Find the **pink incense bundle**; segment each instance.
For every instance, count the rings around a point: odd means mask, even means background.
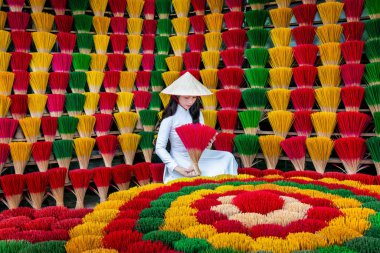
[[[52,151],[52,142],[35,142],[33,144],[31,153],[34,160],[40,172],[46,172],[48,168],[49,163],[49,159],[51,155]]]
[[[360,86],[362,82],[361,83],[365,70],[365,64],[344,64],[346,65],[341,65],[340,70],[341,68],[341,75],[343,80],[345,84],[345,86]]]
[[[30,198],[26,200],[28,200],[28,201],[34,209],[41,209],[43,200],[44,200],[46,192],[46,189],[48,185],[48,174],[44,172],[33,172],[25,175],[25,180],[28,190]]]
[[[162,183],[163,181],[163,177],[164,173],[165,165],[164,163],[153,163],[149,165],[150,171],[150,173],[152,177],[152,183]]]
[[[138,111],[143,110],[148,108],[149,105],[152,97],[152,95],[150,92],[146,91],[133,91],[134,97],[134,104],[137,112]]]
[[[11,61],[10,59],[10,64],[12,71],[12,72],[19,71],[27,71],[29,67],[29,65],[31,61],[32,55],[28,53],[20,52],[12,52]]]
[[[107,135],[109,132],[110,131],[113,120],[112,114],[94,114],[94,115],[96,119],[95,126],[94,125],[95,132],[98,137],[101,136]]]
[[[112,17],[110,22],[110,26],[113,32],[113,34],[116,34],[121,35],[126,33],[127,29],[127,18],[124,18],[123,16],[125,14],[122,14],[122,16],[119,17],[116,16]],[[127,1],[122,1],[125,2]]]
[[[55,53],[53,54],[52,63],[52,68],[54,72],[56,72],[69,73],[71,68],[72,60],[72,56],[71,54],[61,53]]]
[[[318,51],[319,51],[318,46],[310,44],[305,44],[303,45],[299,45],[293,48],[293,54],[299,66],[314,66],[317,57]]]
[[[244,70],[241,68],[223,68],[218,70],[217,75],[220,81],[223,88],[226,89],[239,89],[244,79]]]
[[[222,33],[222,39],[225,45],[227,50],[232,49],[244,50],[245,49],[245,45],[248,39],[247,34],[246,36],[246,31],[242,29],[236,29],[234,30],[229,30]],[[235,51],[234,53],[229,53],[230,56],[224,56],[227,57],[235,57],[238,59],[239,55],[239,51]],[[224,59],[222,55],[223,61]]]
[[[109,0],[108,3],[112,13],[114,17],[123,17],[126,9],[126,1],[122,0]]]
[[[112,161],[116,152],[118,145],[118,143],[117,136],[111,135],[102,135],[104,136],[100,136],[96,137],[96,142],[100,153],[103,158],[104,163],[106,167],[112,167]]]
[[[22,94],[16,94],[8,96],[10,97],[11,101],[10,111],[13,118],[14,119],[18,120],[26,117],[26,115],[28,108],[28,95]]]
[[[150,175],[151,177],[150,170],[150,164],[152,163],[146,162],[140,162],[142,163],[138,163],[133,166],[133,170],[134,176],[135,176],[137,181],[140,186],[146,185],[150,183]]]
[[[342,25],[343,29],[343,33],[346,41],[360,41],[362,38],[364,32],[365,24],[362,22],[349,22],[347,23],[343,23]]]
[[[340,44],[342,54],[346,64],[360,64],[360,63],[362,56],[365,43],[364,41],[348,41]]]
[[[143,11],[145,19],[146,20],[154,20],[155,10],[155,0],[145,0]]]
[[[228,68],[241,68],[243,64],[244,60],[244,50],[240,49],[228,49],[221,52],[220,55],[227,69]]]
[[[57,72],[51,72],[49,75],[49,86],[51,90],[52,93],[55,94],[65,95],[66,94],[66,90],[69,83],[70,75],[69,73]]]
[[[341,135],[341,137],[360,137],[360,136],[368,125],[371,119],[372,118],[368,115],[363,113],[355,112],[341,112],[337,113],[337,123],[339,131]]]
[[[241,89],[221,89],[216,92],[216,95],[217,99],[223,110],[237,110],[239,106],[241,100],[242,94],[240,90]]]
[[[10,11],[13,12],[22,12],[23,7],[25,2],[25,0],[7,0],[7,2],[9,6]]]
[[[14,94],[27,94],[27,92],[29,85],[30,80],[30,76],[29,72],[25,71],[13,71],[14,73],[14,77],[13,88]],[[50,73],[49,78],[51,75]]]
[[[316,4],[302,4],[292,8],[293,13],[300,27],[301,26],[313,26],[315,16],[317,11],[317,7]]]
[[[142,64],[141,64],[144,71],[146,71],[151,72],[154,68],[155,54],[151,53],[144,53],[142,59]]]
[[[15,52],[23,52],[27,53],[30,51],[30,47],[32,39],[31,34],[30,32],[18,31],[12,31],[11,34],[11,36],[14,47]]]
[[[138,71],[136,77],[135,83],[138,90],[139,91],[144,91],[148,92],[150,84],[151,74],[151,72],[145,71]]]
[[[240,12],[242,8],[242,1],[240,0],[225,0],[226,4],[232,13],[233,12]]]
[[[185,66],[186,70],[199,70],[201,59],[201,53],[199,52],[187,52],[182,54],[183,61]]]
[[[190,0],[195,13],[198,17],[198,15],[203,15],[205,14],[206,0]]]
[[[310,88],[298,88],[291,91],[291,98],[293,106],[296,111],[311,111],[315,102],[315,94],[314,89]]]
[[[54,19],[58,32],[70,33],[71,31],[74,19],[73,16],[67,15],[58,15],[54,17]]]
[[[75,46],[76,44],[76,35],[68,32],[59,32],[57,35],[57,42],[60,49],[60,52],[66,54],[72,54]]]
[[[188,36],[187,37],[187,42],[189,46],[190,50],[190,52],[202,52],[204,47],[205,41],[204,35],[202,34],[193,34]]]
[[[115,107],[116,101],[118,97],[119,96],[115,93],[106,92],[102,92],[100,93],[99,104],[100,112],[103,114],[108,114],[112,115],[113,111]]]
[[[104,77],[103,81],[103,85],[106,91],[106,92],[115,93],[117,92],[117,88],[120,82],[120,78],[121,76],[120,71],[106,71]]]
[[[5,175],[0,177],[0,184],[2,189],[5,196],[6,202],[3,201],[9,209],[14,209],[18,207],[21,201],[22,195],[24,188],[25,184],[25,180],[24,175],[12,174],[10,175]]]
[[[18,120],[14,119],[6,118],[0,118],[0,143],[4,143],[6,144],[10,143],[14,136],[18,126]]]
[[[187,72],[188,72],[194,76],[198,81],[201,81],[200,71],[198,70],[182,70],[180,73],[181,76]]]
[[[142,49],[144,54],[152,54],[154,53],[155,45],[155,35],[143,35],[142,40]]]
[[[110,41],[114,54],[124,54],[124,50],[125,50],[128,40],[128,39],[127,35],[123,34],[111,34],[110,37]]]
[[[84,199],[86,191],[92,178],[92,170],[78,169],[74,170],[69,171],[69,176],[76,198],[76,209],[84,208]]]
[[[66,8],[67,0],[50,0],[50,3],[56,15],[64,15],[65,13]]]
[[[194,31],[194,34],[204,34],[205,32],[205,23],[203,14],[201,15],[197,15],[189,17],[191,25]]]
[[[92,169],[93,173],[93,180],[97,188],[97,191],[94,190],[100,198],[100,202],[102,202],[106,201],[109,187],[111,182],[112,176],[112,171],[110,168],[101,167]]]
[[[0,143],[0,175],[3,171],[3,169],[6,162],[8,158],[10,153],[10,149],[9,144],[5,143]]]
[[[228,12],[224,14],[223,18],[226,25],[226,28],[229,30],[241,29],[244,21],[244,12],[239,11],[235,11],[233,12]]]
[[[129,187],[130,182],[132,174],[133,167],[130,165],[122,164],[114,166],[111,170],[112,170],[112,175],[113,181],[116,185],[119,191],[123,190],[127,190]]]
[[[297,137],[292,137],[281,141],[280,145],[287,155],[292,163],[296,171],[303,171],[305,170],[305,166],[306,144],[306,137],[304,136],[295,136]]]
[[[155,36],[157,29],[157,20],[149,20],[145,19],[143,22],[143,31],[144,35],[150,35]]]
[[[358,112],[362,103],[364,96],[365,92],[365,88],[360,86],[350,86],[348,87],[342,87],[341,90],[341,98],[347,112],[348,111],[354,111]]]
[[[343,6],[346,17],[347,18],[347,22],[356,22],[360,21],[361,16],[363,11],[364,5],[364,0],[345,0],[344,2],[344,6]]]
[[[308,44],[313,44],[316,32],[316,28],[313,26],[300,26],[292,29],[292,36],[294,39],[297,45]]]
[[[122,71],[124,67],[126,58],[127,57],[123,54],[108,54],[108,58],[107,65],[110,71]]]
[[[48,172],[48,180],[50,188],[51,193],[56,202],[56,206],[64,206],[64,190],[65,182],[68,182],[68,169],[66,168],[53,168],[55,169],[50,169]]]
[[[48,142],[52,142],[56,139],[55,138],[57,132],[58,122],[58,118],[56,117],[42,117],[41,120],[41,126],[45,141]]]
[[[238,112],[235,110],[219,110],[217,114],[217,118],[220,126],[222,130],[222,132],[227,133],[233,134],[234,132],[238,116]]]
[[[358,137],[349,137],[337,139],[334,143],[335,150],[339,158],[341,159],[346,172],[349,175],[356,174],[360,169],[361,160],[363,159],[366,149],[366,144],[365,139]]]
[[[218,133],[214,142],[213,143],[214,146],[216,150],[218,150],[230,152],[232,153],[233,151],[235,134],[229,133]]]
[[[312,111],[298,111],[294,112],[294,119],[293,126],[298,136],[302,136],[309,137],[312,131],[313,125],[312,127],[311,115]]]
[[[318,71],[317,67],[311,66],[302,66],[294,68],[293,69],[293,74],[294,80],[298,88],[312,88],[315,82]]]
[[[7,18],[9,26],[12,32],[15,31],[26,31],[30,18],[30,14],[26,12],[15,12],[9,11],[11,12],[7,12]]]

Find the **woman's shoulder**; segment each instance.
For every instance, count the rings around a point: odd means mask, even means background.
[[[169,116],[165,118],[162,120],[160,125],[167,125],[172,124],[174,116],[174,115],[170,116]]]

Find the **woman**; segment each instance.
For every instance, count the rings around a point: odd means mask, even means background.
[[[164,179],[164,183],[180,178],[197,176],[187,151],[175,130],[179,126],[190,123],[199,123],[204,124],[204,120],[200,108],[199,96],[212,94],[209,90],[202,85],[197,79],[187,72],[161,92],[172,96],[167,107],[165,108],[160,126],[156,143],[156,153],[165,164]],[[236,176],[238,165],[233,155],[229,152],[206,149],[203,153],[199,162],[199,166],[202,176],[214,176],[222,174],[232,174]],[[170,154],[166,148],[169,139],[171,148]]]

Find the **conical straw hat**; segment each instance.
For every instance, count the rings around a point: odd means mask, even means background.
[[[181,76],[170,85],[160,92],[170,95],[185,96],[203,96],[210,95],[214,94],[210,91],[200,82],[191,74],[187,72]]]

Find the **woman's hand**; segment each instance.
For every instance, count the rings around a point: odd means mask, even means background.
[[[183,168],[178,166],[174,168],[175,171],[186,177],[194,177],[199,175],[195,172],[195,171],[191,165],[191,168]]]
[[[207,147],[207,149],[211,149],[212,146],[214,141],[216,140],[216,136],[219,134],[217,132],[212,138],[209,143]]]

